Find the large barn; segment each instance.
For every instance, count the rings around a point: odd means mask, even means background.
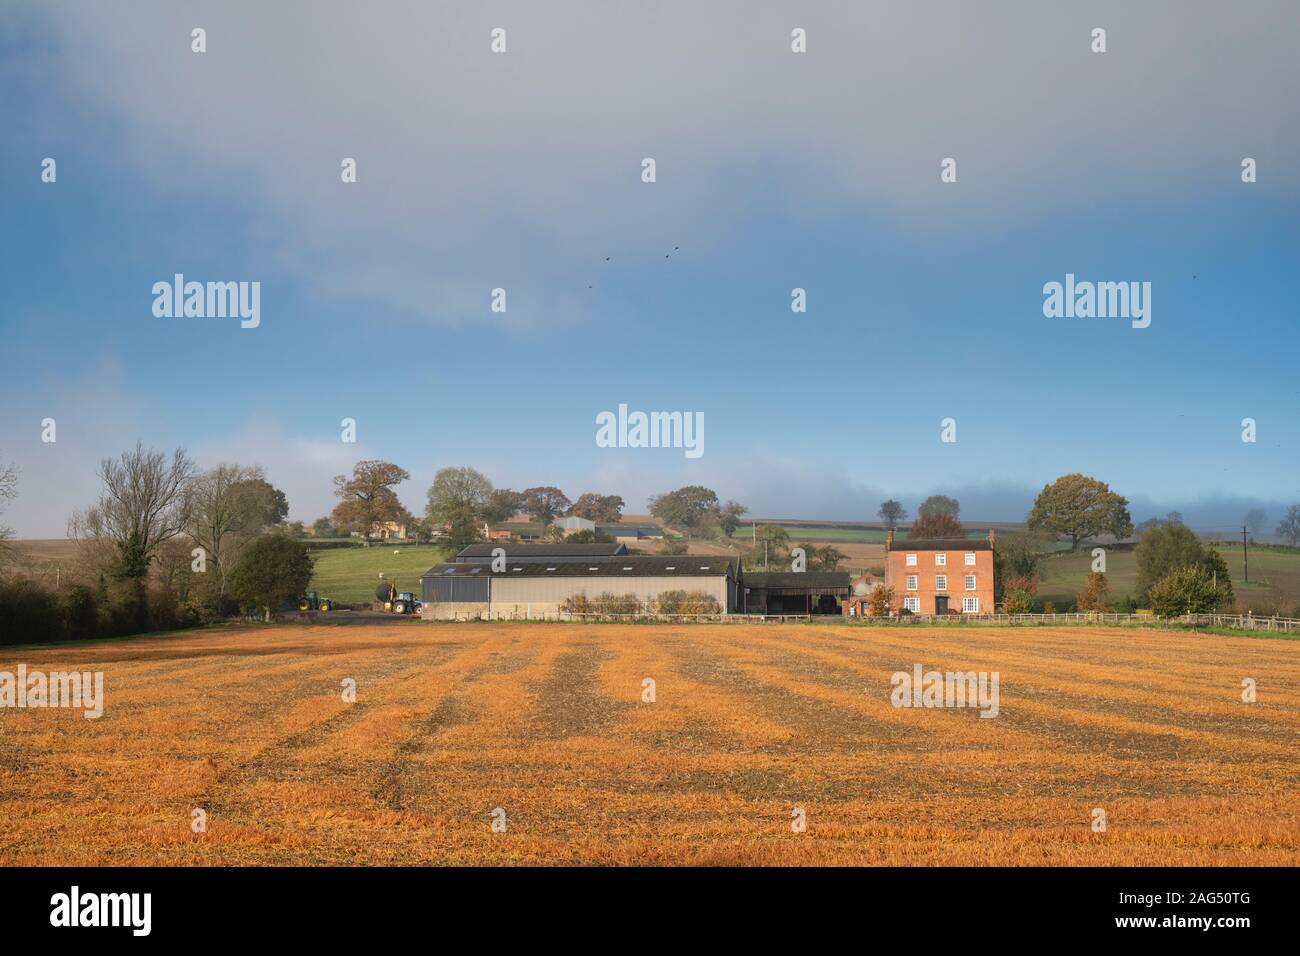
[[[631,595],[647,605],[669,591],[701,592],[715,599],[722,613],[734,613],[741,609],[743,584],[740,563],[734,558],[695,555],[663,556],[626,555],[623,545],[582,544],[578,545],[551,544],[507,547],[504,562],[492,563],[490,546],[474,545],[461,552],[454,561],[433,566],[421,577],[424,618],[431,620],[456,620],[514,618],[560,618],[565,600],[580,595],[595,599],[600,594]],[[590,553],[592,549],[607,549],[602,553]]]

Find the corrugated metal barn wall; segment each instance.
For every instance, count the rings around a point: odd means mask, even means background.
[[[486,575],[480,578],[430,576],[422,579],[422,600],[427,603],[440,602],[475,602],[488,603],[490,578]]]
[[[513,578],[498,576],[492,579],[492,603],[559,603],[569,596],[585,593],[591,599],[606,591],[618,595],[633,594],[643,602],[649,601],[668,591],[701,591],[715,597],[723,610],[734,610],[734,599],[729,602],[728,578],[722,575],[708,576],[596,576],[592,575],[550,578],[526,577]],[[479,600],[470,598],[457,598],[457,600]]]

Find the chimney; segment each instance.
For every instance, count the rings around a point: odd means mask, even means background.
[[[995,531],[992,527],[988,531],[988,540],[991,546],[995,545]]]
[[[886,551],[891,550],[894,537],[894,531],[891,529],[887,531],[886,544]]]

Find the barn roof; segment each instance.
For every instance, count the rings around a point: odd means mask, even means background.
[[[846,571],[809,571],[807,572],[746,572],[744,582],[748,589],[782,590],[795,590],[800,591],[849,589],[851,575]]]
[[[665,577],[718,576],[736,572],[736,559],[711,556],[642,556],[638,555],[580,560],[535,561],[516,561],[507,557],[506,571],[494,572],[489,564],[460,562],[435,564],[421,577],[451,577],[458,578],[499,576],[504,577],[633,577],[642,576]]]

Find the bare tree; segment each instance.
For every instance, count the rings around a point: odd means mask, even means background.
[[[160,545],[183,531],[186,523],[185,488],[196,470],[183,449],[176,449],[169,460],[164,453],[145,448],[138,441],[135,449],[124,453],[117,459],[103,459],[98,473],[105,489],[99,501],[83,514],[75,515],[70,525],[75,536],[115,544],[122,574],[126,578],[144,578]]]
[[[234,464],[221,464],[195,477],[189,482],[185,492],[186,530],[195,543],[203,548],[216,576],[218,594],[224,594],[226,572],[238,559],[239,554],[261,530],[265,520],[263,504],[252,490],[261,487],[251,482],[264,482],[263,470],[257,466],[247,467]]]
[[[14,500],[17,495],[17,470],[12,466],[0,464],[0,514],[4,511],[8,503]],[[0,524],[0,570],[13,559],[15,551],[10,541],[14,533],[12,529]]]
[[[1293,504],[1288,508],[1276,530],[1276,534],[1283,538],[1294,548],[1300,541],[1300,504]]]

